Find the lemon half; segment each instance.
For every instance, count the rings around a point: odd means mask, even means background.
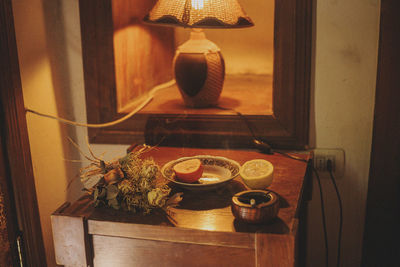
[[[274,168],[271,162],[263,159],[256,159],[245,162],[240,169],[240,174],[244,182],[249,188],[254,189],[264,189],[269,186],[272,182],[273,178],[273,174]]]

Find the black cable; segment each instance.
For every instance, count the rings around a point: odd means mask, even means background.
[[[328,267],[329,252],[328,245],[328,240],[326,224],[325,205],[324,203],[323,192],[319,175],[317,171],[313,166],[312,168],[313,172],[314,172],[317,179],[318,184],[320,193],[321,210],[322,216],[323,230],[324,234],[325,248],[325,257],[326,267]]]
[[[342,202],[340,194],[334,177],[332,167],[332,162],[329,158],[327,161],[327,169],[330,174],[330,177],[335,189],[337,197],[339,204],[339,213],[340,211],[339,220],[339,228],[338,235],[337,254],[337,266],[339,267],[340,265],[341,245],[342,232],[343,220],[343,215]]]
[[[282,155],[291,159],[296,160],[307,163],[308,161],[308,160],[295,156],[289,154],[285,152],[274,150],[275,153],[278,153]]]
[[[266,142],[261,140],[257,137],[256,136],[250,123],[248,119],[240,112],[234,109],[218,106],[216,107],[223,110],[228,110],[236,113],[245,123],[253,139],[252,142],[255,147],[256,148],[261,152],[267,154],[271,154],[278,153],[289,158],[307,163],[308,161],[305,159],[295,156],[288,154],[288,153],[276,150],[273,150],[271,146]]]
[[[229,108],[220,106],[216,106],[216,108],[223,110],[228,110],[233,112],[237,114],[245,123],[247,127],[253,138],[253,139],[258,140],[258,138],[256,138],[255,134],[251,125],[247,118],[240,112],[232,108]]]
[[[312,170],[314,173],[316,177],[318,184],[320,195],[321,208],[322,220],[324,237],[325,249],[325,261],[326,267],[330,266],[329,265],[329,253],[327,229],[326,222],[325,207],[323,193],[322,187],[319,175],[316,169],[312,166],[311,165]],[[276,151],[274,151],[294,160],[302,161],[303,162],[307,162],[307,160],[301,158],[295,157],[284,152]],[[341,220],[340,225],[340,233],[341,233],[342,223],[342,219],[339,220]],[[337,260],[338,265],[336,266],[339,266],[339,259],[340,255],[338,251],[338,262]],[[341,209],[341,202],[340,204],[340,211]],[[340,245],[340,238],[339,240],[339,247]],[[342,216],[339,217],[342,218]]]

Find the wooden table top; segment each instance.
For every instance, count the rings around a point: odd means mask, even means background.
[[[240,176],[229,182],[225,186],[214,191],[200,192],[187,191],[176,187],[172,191],[183,192],[183,199],[179,206],[171,209],[170,218],[163,213],[158,212],[148,215],[134,214],[109,208],[93,208],[89,197],[85,196],[71,205],[62,207],[54,213],[69,216],[85,216],[89,221],[89,228],[91,222],[117,222],[133,224],[149,229],[145,226],[162,226],[203,231],[242,233],[262,233],[285,234],[291,233],[296,226],[297,211],[302,193],[303,183],[307,166],[305,162],[294,160],[279,154],[269,155],[262,154],[255,151],[239,150],[201,149],[185,148],[158,147],[147,154],[161,166],[170,161],[184,156],[205,155],[222,156],[237,161],[240,165],[249,160],[258,158],[269,160],[274,166],[274,180],[268,189],[277,193],[280,197],[281,208],[276,219],[269,224],[251,225],[237,221],[232,215],[230,205],[232,196],[236,193],[248,189],[241,180]],[[295,154],[304,159],[309,160],[311,154]],[[92,223],[93,228],[97,223]]]

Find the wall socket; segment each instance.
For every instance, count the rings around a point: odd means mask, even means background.
[[[332,163],[332,168],[335,178],[339,178],[344,176],[345,168],[345,154],[343,149],[325,149],[320,148],[312,150],[314,155],[313,158],[314,168],[324,177],[328,175],[327,163],[329,159]]]

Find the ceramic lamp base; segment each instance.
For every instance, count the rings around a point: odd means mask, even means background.
[[[204,32],[194,30],[191,34],[191,39],[178,48],[174,60],[175,79],[183,99],[186,106],[197,108],[213,106],[217,105],[219,97],[222,91],[225,73],[225,63],[219,48],[213,43],[205,38]]]

